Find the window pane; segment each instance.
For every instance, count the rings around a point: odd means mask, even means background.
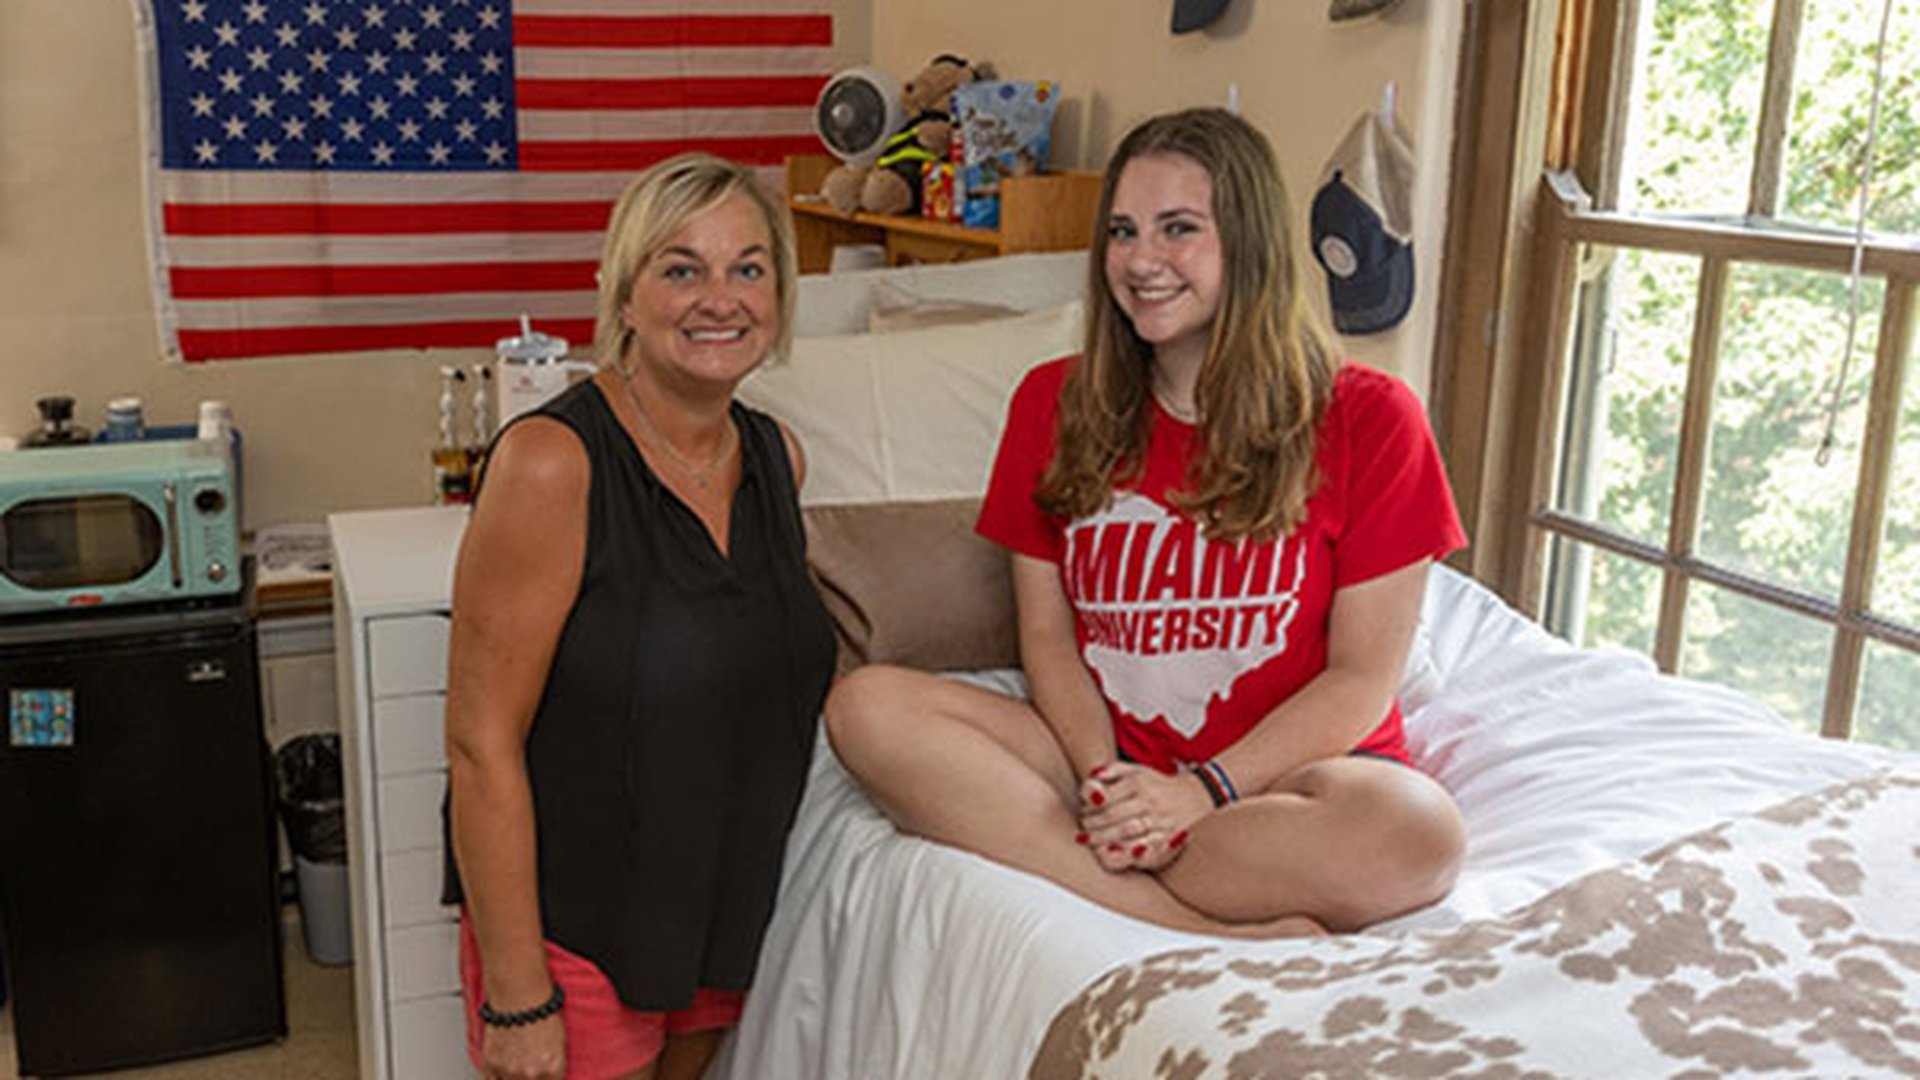
[[[1909,356],[1894,457],[1889,478],[1889,500],[1870,606],[1877,613],[1920,626],[1920,341],[1916,342],[1916,352]]]
[[[1554,500],[1558,509],[1661,546],[1667,541],[1675,464],[1698,284],[1698,258],[1634,250],[1598,249],[1595,255],[1609,260],[1605,271],[1582,287],[1575,359],[1569,377],[1568,426],[1562,441],[1562,477]]]
[[[1654,648],[1663,573],[1656,567],[1560,535],[1552,540],[1547,627],[1583,647],[1614,646],[1651,656]]]
[[[1808,223],[1852,228],[1857,218],[1873,84],[1874,54],[1885,0],[1807,0],[1795,71],[1793,103],[1786,148],[1783,217]],[[1888,39],[1873,182],[1868,209],[1868,228],[1885,233],[1920,234],[1920,86],[1914,78],[1913,56],[1920,55],[1920,0],[1896,0]]]
[[[1643,0],[1637,33],[1632,95],[1624,140],[1619,204],[1629,210],[1735,214],[1746,213],[1771,22],[1772,0]]]
[[[1859,461],[1859,446],[1884,286],[1878,281],[1862,282],[1860,322],[1832,457],[1824,467],[1816,459],[1833,381],[1838,377],[1845,344],[1848,285],[1845,275],[1766,266],[1739,266],[1730,277],[1723,325],[1698,550],[1705,558],[1787,586],[1837,599],[1843,574]]]
[[[1816,734],[1820,729],[1834,633],[1829,625],[1697,580],[1689,588],[1680,674],[1718,682],[1759,699],[1801,730]]]
[[[1873,640],[1866,644],[1862,686],[1853,733],[1854,738],[1920,752],[1920,655]]]

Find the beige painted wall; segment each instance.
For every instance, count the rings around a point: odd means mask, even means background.
[[[1458,56],[1464,17],[1453,0],[1407,0],[1379,16],[1337,24],[1327,21],[1327,0],[1233,0],[1218,22],[1200,32],[1175,37],[1168,30],[1173,0],[876,0],[873,31],[875,63],[906,75],[943,51],[991,63],[1003,78],[1057,78],[1065,95],[1055,129],[1054,164],[1096,170],[1131,124],[1159,112],[1192,105],[1227,103],[1229,84],[1237,84],[1242,112],[1274,141],[1294,204],[1298,235],[1306,236],[1307,209],[1322,165],[1361,110],[1377,104],[1388,79],[1398,85],[1399,111],[1419,157],[1415,203],[1416,303],[1406,322],[1386,334],[1344,340],[1347,354],[1399,373],[1424,394],[1430,377],[1440,253],[1443,246]],[[1312,290],[1325,312],[1325,291],[1317,264],[1308,261]]]
[[[427,452],[433,438],[438,365],[486,359],[477,349],[176,367],[160,360],[147,265],[132,0],[0,0],[0,434],[22,434],[35,426],[34,399],[54,392],[74,395],[88,424],[97,425],[111,395],[139,394],[153,422],[187,422],[202,398],[229,400],[246,437],[248,526],[317,519],[334,510],[424,503],[430,497]],[[1409,322],[1393,333],[1350,345],[1352,354],[1398,371],[1424,389],[1433,322],[1459,18],[1444,0],[1407,0],[1387,16],[1334,27],[1324,21],[1324,0],[1236,0],[1220,22],[1202,34],[1174,38],[1166,31],[1171,0],[980,0],[964,5],[920,0],[837,0],[837,63],[875,62],[907,72],[941,50],[992,60],[1008,76],[1055,77],[1066,85],[1055,156],[1061,163],[1095,168],[1128,124],[1154,112],[1193,103],[1224,101],[1228,82],[1238,82],[1244,111],[1273,136],[1298,203],[1356,111],[1376,101],[1384,79],[1400,83],[1403,115],[1418,144],[1423,182],[1416,195],[1421,291]]]
[[[130,393],[143,397],[149,422],[190,422],[203,398],[228,400],[245,438],[248,526],[316,519],[336,510],[426,503],[431,493],[428,453],[435,434],[439,365],[488,360],[486,350],[448,350],[186,366],[162,362],[147,267],[133,0],[0,0],[0,434],[23,434],[37,426],[34,400],[58,392],[76,397],[83,422],[98,426],[108,397]],[[869,55],[870,0],[837,0],[837,65],[857,62]]]

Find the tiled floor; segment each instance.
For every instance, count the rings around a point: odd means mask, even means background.
[[[147,1068],[123,1070],[97,1075],[114,1080],[353,1080],[357,1077],[352,967],[321,967],[308,960],[302,941],[297,918],[289,908],[285,954],[288,1036],[276,1044]],[[0,1080],[18,1080],[10,1007],[0,1011]]]

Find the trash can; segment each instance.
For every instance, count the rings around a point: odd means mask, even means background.
[[[275,755],[280,811],[294,860],[304,942],[309,956],[317,964],[333,966],[351,963],[352,953],[342,770],[338,735],[329,733],[301,735],[282,745]]]

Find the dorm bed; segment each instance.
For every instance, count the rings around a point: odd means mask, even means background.
[[[1739,695],[1659,675],[1635,656],[1576,650],[1541,632],[1464,577],[1438,570],[1425,606],[1433,661],[1410,696],[1407,727],[1415,758],[1454,793],[1467,819],[1471,847],[1458,885],[1443,903],[1355,936],[1253,944],[1192,937],[1120,918],[1047,883],[950,848],[897,834],[822,745],[788,855],[789,867],[757,983],[722,1076],[795,1078],[1082,1077],[1504,1074],[1583,1076],[1920,1074],[1920,769],[1913,760],[1800,736]],[[1011,689],[1018,679],[1001,672],[985,679]]]
[[[1435,569],[1401,695],[1412,756],[1459,801],[1471,839],[1458,884],[1442,903],[1352,936],[1256,943],[1190,936],[1118,917],[1044,881],[894,830],[821,743],[789,848],[782,889],[746,1014],[717,1061],[714,1076],[787,1080],[1348,1075],[1617,1076],[1668,1075],[1920,1075],[1920,757],[1801,736],[1752,700],[1711,685],[1663,676],[1635,654],[1577,649],[1543,631],[1463,575]],[[1079,314],[1069,306],[978,326],[801,342],[793,363],[755,375],[741,395],[789,420],[809,449],[811,552],[843,633],[860,657],[919,663],[1018,693],[1005,626],[1004,557],[967,530],[1008,393],[1027,366],[1074,346]]]

